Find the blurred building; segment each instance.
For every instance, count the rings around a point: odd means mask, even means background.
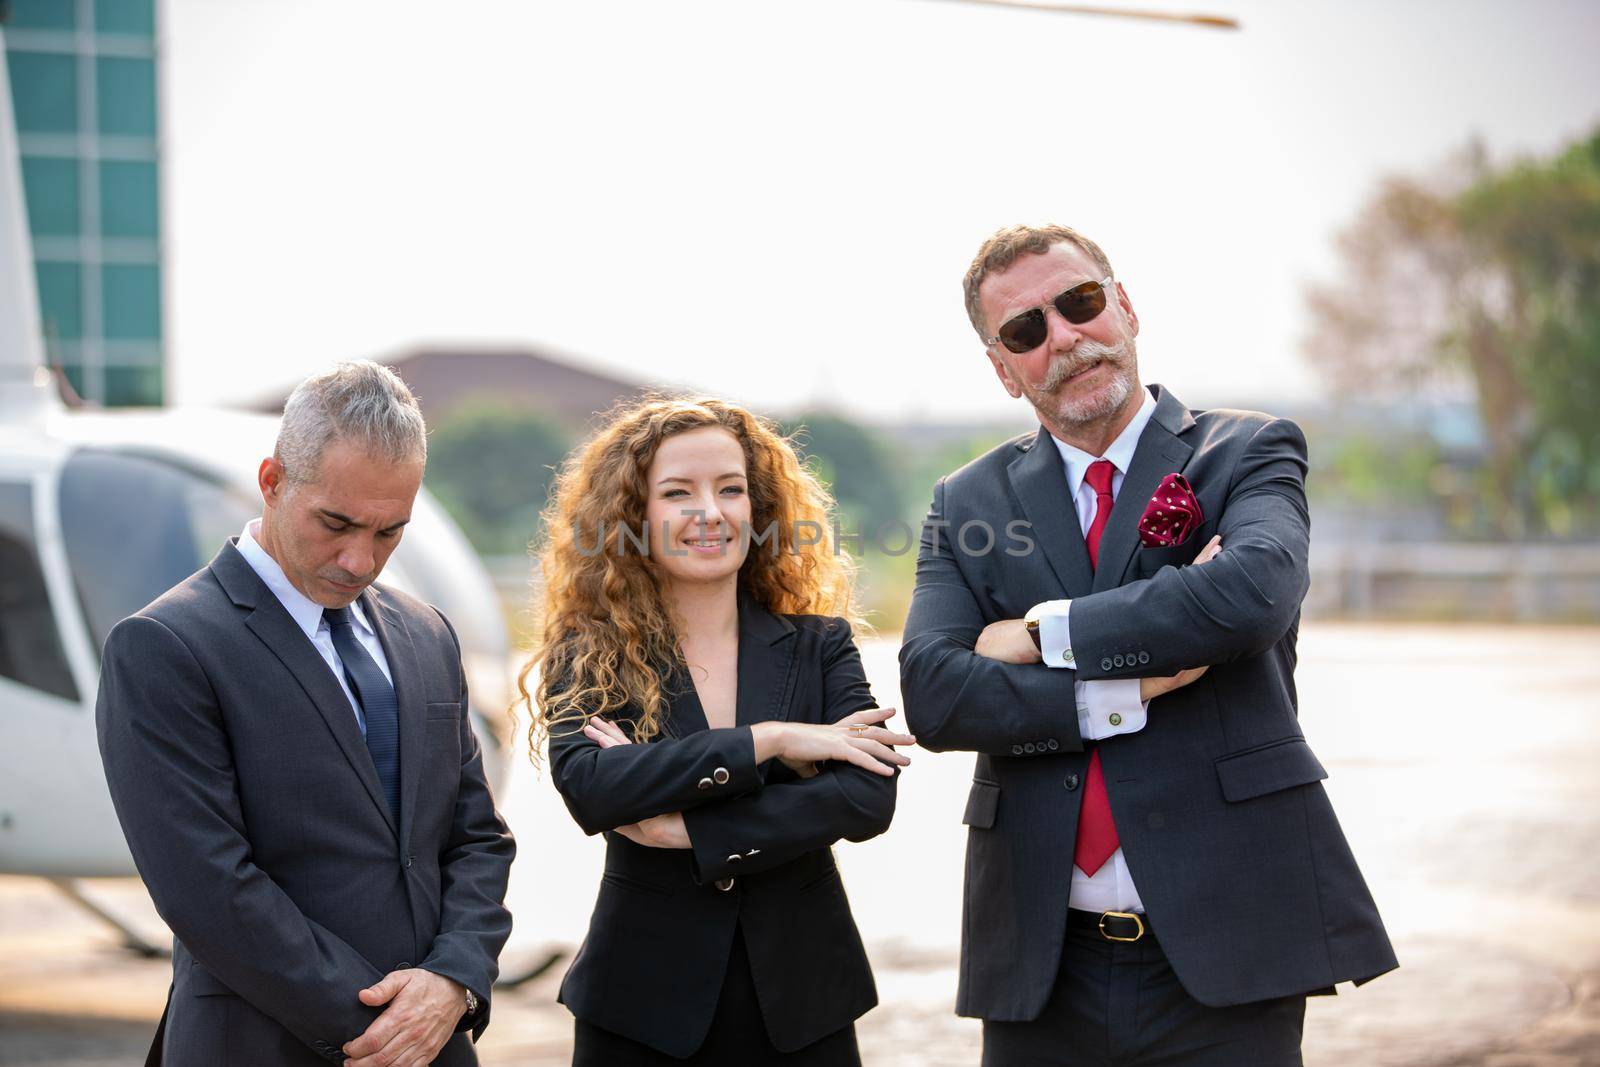
[[[29,224],[32,236],[47,360],[59,366],[81,398],[107,405],[160,405],[164,394],[164,364],[159,186],[160,148],[155,0],[0,0]]]
[[[580,433],[595,415],[608,409],[618,401],[642,396],[650,387],[640,382],[595,370],[531,347],[486,347],[477,345],[419,346],[376,359],[399,374],[416,395],[429,425],[441,424],[463,405],[489,402],[541,413]],[[250,405],[253,409],[272,414],[281,413],[287,390]]]

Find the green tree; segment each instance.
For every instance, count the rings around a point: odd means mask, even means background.
[[[813,411],[788,422],[783,429],[794,436],[800,449],[832,491],[840,507],[843,533],[862,533],[870,540],[884,522],[906,522],[907,485],[894,453],[879,434],[841,415]]]
[[[1307,348],[1320,372],[1343,394],[1409,391],[1465,384],[1474,391],[1488,449],[1479,484],[1493,525],[1501,535],[1572,534],[1600,529],[1600,421],[1593,417],[1600,400],[1600,135],[1599,131],[1550,160],[1525,161],[1496,170],[1472,148],[1446,170],[1429,178],[1395,177],[1385,182],[1338,241],[1343,276],[1307,293],[1315,328]]]
[[[535,536],[553,472],[573,443],[566,428],[542,414],[489,399],[463,404],[435,426],[430,433],[426,485],[459,523],[478,551],[492,554],[521,553]]]

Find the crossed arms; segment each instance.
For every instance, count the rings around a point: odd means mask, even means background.
[[[891,747],[912,740],[878,726],[893,710],[876,708],[848,627],[840,624],[825,636],[823,718],[869,724],[863,737],[818,724],[763,722],[748,726],[709,729],[679,738],[666,737],[634,745],[615,724],[595,718],[582,729],[558,729],[548,743],[554,783],[579,826],[591,834],[613,830],[646,847],[689,849],[699,884],[767,870],[841,839],[861,842],[886,830],[893,816],[896,788],[894,768],[910,762]],[[802,775],[800,780],[764,784],[759,765],[777,758]],[[818,772],[805,777],[814,762]]]
[[[1063,694],[1076,679],[1176,676],[1189,669],[1228,662],[1272,647],[1293,625],[1308,584],[1309,517],[1304,492],[1306,445],[1299,428],[1287,420],[1264,423],[1243,448],[1232,472],[1217,531],[1226,550],[1202,566],[1166,567],[1149,578],[1072,600],[1071,631],[1077,671],[1044,669],[1037,663],[1011,663],[979,653],[979,641],[989,623],[974,591],[983,584],[967,572],[982,562],[962,557],[948,541],[929,534],[934,521],[960,524],[975,516],[951,512],[945,479],[937,483],[917,565],[917,580],[900,655],[902,691],[909,725],[924,747],[1009,755],[1017,741],[1051,737],[1066,751],[1082,750],[1083,743],[1070,704],[1063,714]],[[1106,669],[1101,662],[1134,645],[1149,652],[1148,664]],[[1054,535],[1078,536],[1076,529]]]

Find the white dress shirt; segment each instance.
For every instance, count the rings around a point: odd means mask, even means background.
[[[1060,453],[1082,532],[1086,536],[1096,512],[1096,491],[1084,480],[1089,466],[1100,458],[1110,461],[1115,469],[1111,489],[1114,502],[1119,493],[1140,438],[1157,405],[1152,395],[1144,389],[1143,403],[1129,424],[1101,456],[1095,456],[1052,437]],[[1141,730],[1147,722],[1147,706],[1139,700],[1139,679],[1100,680],[1074,682],[1080,735],[1087,741]],[[1068,906],[1088,911],[1144,911],[1120,846],[1092,878],[1074,865]],[[1070,600],[1048,601],[1037,608],[1042,655],[1047,667],[1075,668],[1070,633]],[[1120,725],[1112,726],[1112,714],[1120,716]]]
[[[250,521],[241,533],[236,548],[276,597],[328,665],[350,702],[364,738],[366,728],[360,704],[352,691],[334,645],[330,627],[323,616],[323,608],[300,592],[289,580],[278,563],[260,546],[256,538],[260,522],[259,518]],[[366,618],[359,600],[349,606],[353,633],[391,683],[393,678],[377,634]]]

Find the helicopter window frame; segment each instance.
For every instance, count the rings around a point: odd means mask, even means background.
[[[59,614],[51,596],[40,554],[33,480],[0,477],[0,679],[77,704],[82,699],[61,634]]]

